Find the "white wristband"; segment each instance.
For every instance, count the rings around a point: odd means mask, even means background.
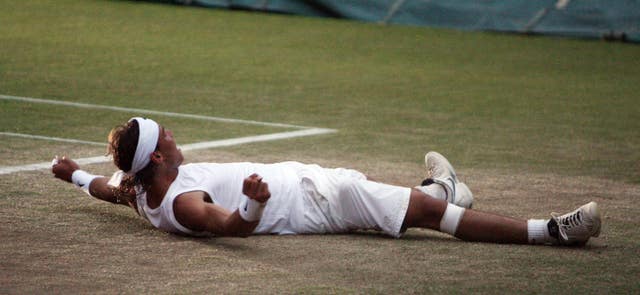
[[[260,220],[261,216],[266,205],[265,203],[261,203],[253,199],[245,198],[240,205],[238,209],[241,217],[243,219],[246,221],[251,222]]]
[[[88,172],[78,169],[73,172],[72,177],[72,183],[74,184],[90,195],[89,189],[90,183],[96,178],[101,176],[98,175],[93,175],[88,173]]]

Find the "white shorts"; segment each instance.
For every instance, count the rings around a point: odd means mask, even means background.
[[[401,229],[408,208],[411,190],[410,188],[395,186],[366,180],[366,176],[355,170],[341,168],[333,169],[323,168],[317,165],[305,165],[305,169],[300,169],[298,173],[302,180],[302,186],[303,194],[302,203],[298,205],[290,217],[290,225],[296,233],[306,234],[331,233],[341,233],[361,229],[371,229],[380,230],[394,237],[402,236]]]

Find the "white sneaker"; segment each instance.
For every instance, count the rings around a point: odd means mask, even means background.
[[[588,241],[590,237],[596,237],[600,235],[601,221],[597,203],[591,202],[571,212],[560,216],[556,213],[551,213],[552,217],[558,225],[559,231],[559,243],[563,245],[583,245]]]
[[[470,190],[465,183],[461,182],[457,183],[457,189],[454,204],[468,209],[472,208],[473,202],[473,194]]]
[[[431,180],[432,183],[440,184],[445,190],[447,196],[445,200],[450,203],[466,208],[471,208],[473,201],[473,195],[467,185],[458,181],[454,168],[446,158],[437,152],[432,151],[425,154],[425,163],[427,170],[427,180]]]
[[[434,151],[429,151],[425,156],[425,163],[427,171],[426,178],[438,178],[443,179],[449,176],[453,178],[456,183],[458,182],[457,176],[453,167],[450,163],[444,156],[439,153]]]

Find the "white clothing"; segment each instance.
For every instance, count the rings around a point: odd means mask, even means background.
[[[321,167],[317,165],[306,165],[299,172],[304,193],[302,197],[304,208],[294,213],[303,212],[302,221],[294,224],[297,233],[340,233],[360,229],[371,229],[380,230],[394,237],[400,237],[402,224],[408,208],[411,190],[410,188],[395,186],[366,180],[365,175],[355,170],[340,168],[330,169]]]
[[[200,191],[207,193],[214,203],[230,211],[235,211],[245,197],[242,193],[242,185],[245,178],[254,173],[263,177],[263,181],[268,183],[271,197],[267,203],[262,217],[253,234],[291,234],[336,233],[359,229],[377,229],[395,237],[400,237],[401,226],[408,208],[410,189],[368,181],[362,173],[354,170],[341,168],[328,169],[315,165],[307,165],[297,162],[285,162],[272,164],[244,163],[199,163],[180,166],[178,175],[169,188],[160,205],[156,208],[151,208],[147,205],[145,192],[137,195],[138,212],[156,227],[169,232],[196,235],[207,234],[193,231],[181,225],[176,219],[173,210],[173,204],[176,198],[185,192]]]

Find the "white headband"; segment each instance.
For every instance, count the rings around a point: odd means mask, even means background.
[[[131,170],[126,172],[129,175],[134,175],[148,165],[150,161],[150,156],[155,150],[159,136],[159,126],[154,120],[138,117],[133,117],[128,122],[135,120],[138,122],[139,130],[139,136],[134,158],[132,164]]]

